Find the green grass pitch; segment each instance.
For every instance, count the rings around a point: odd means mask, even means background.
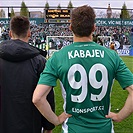
[[[115,81],[113,87],[111,97],[111,110],[114,112],[116,112],[123,107],[125,101],[128,94],[126,90],[125,92],[120,86],[117,81]],[[133,115],[132,115],[123,121],[119,123],[114,122],[114,125],[115,133],[133,133]],[[55,88],[55,95],[56,109],[56,113],[58,116],[61,112],[62,114],[63,109],[62,104],[63,106],[63,101],[61,93],[61,88],[60,90],[59,82],[57,82],[57,86]],[[125,56],[121,57],[127,66],[132,72],[133,74],[133,55],[132,57],[130,56]],[[53,131],[53,133],[61,133],[61,125],[58,126],[57,125]]]

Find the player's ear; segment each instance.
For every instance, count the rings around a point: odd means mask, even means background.
[[[72,25],[70,23],[69,30],[73,31],[72,30]]]
[[[29,29],[27,35],[28,33],[28,37],[31,37],[31,31]]]
[[[94,32],[96,29],[96,24],[94,24],[92,32]]]
[[[10,29],[9,33],[9,37],[12,38],[12,33]]]

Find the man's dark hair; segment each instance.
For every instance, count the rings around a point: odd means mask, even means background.
[[[88,36],[92,33],[94,26],[95,22],[95,18],[96,16],[94,11],[92,7],[85,5],[84,6],[78,7],[74,9],[73,10],[71,14],[71,27],[73,32],[76,36],[83,37]]]
[[[30,28],[30,23],[28,18],[23,16],[16,16],[12,18],[10,22],[10,29],[13,33],[19,37],[26,37],[28,29]]]

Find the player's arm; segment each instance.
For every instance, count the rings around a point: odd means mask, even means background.
[[[43,85],[37,85],[37,86],[34,92],[32,101],[33,101],[34,104],[41,113],[47,120],[55,125],[58,125],[62,123],[69,117],[71,116],[69,115],[64,112],[59,116],[56,115],[52,110],[46,98],[51,89],[51,86]]]
[[[126,118],[133,113],[133,85],[130,86],[125,89],[129,92],[129,93],[124,106],[119,112],[120,113],[116,113],[110,112],[107,116],[106,114],[106,118],[110,118],[114,121],[116,122],[120,122]]]

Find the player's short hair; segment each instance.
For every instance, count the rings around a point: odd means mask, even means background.
[[[73,33],[77,36],[83,37],[88,36],[92,33],[94,26],[95,22],[95,18],[96,16],[94,11],[92,7],[85,5],[83,6],[81,6],[76,8],[72,10],[71,15],[71,26]]]
[[[21,37],[26,37],[28,31],[30,27],[30,23],[28,18],[24,16],[16,16],[12,18],[10,22],[10,29],[16,36]]]

